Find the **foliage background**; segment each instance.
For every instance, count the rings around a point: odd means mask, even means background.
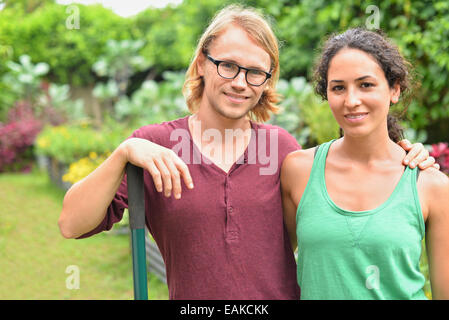
[[[131,18],[123,18],[98,5],[88,6],[78,5],[80,12],[80,29],[67,30],[65,23],[68,15],[65,6],[55,4],[52,0],[3,1],[7,5],[0,13],[0,57],[16,61],[21,54],[28,54],[34,62],[46,61],[51,68],[47,78],[56,83],[68,83],[73,86],[84,86],[105,80],[92,73],[92,66],[104,52],[107,39],[121,39],[144,40],[145,44],[139,52],[151,65],[146,69],[133,75],[128,88],[128,95],[138,89],[145,79],[161,81],[164,71],[184,71],[189,64],[197,39],[215,12],[226,5],[237,1],[221,0],[186,0],[178,6],[159,9],[148,9]],[[422,86],[408,111],[408,127],[427,131],[427,143],[446,141],[449,128],[449,96],[447,83],[449,79],[449,1],[438,1],[384,0],[372,2],[380,9],[380,26],[399,46],[406,57],[413,63],[421,77]],[[364,26],[370,14],[366,12],[367,3],[357,0],[328,1],[318,0],[288,1],[245,0],[237,2],[260,8],[271,17],[275,31],[282,44],[281,51],[281,78],[288,80],[300,76],[309,80],[316,52],[322,42],[330,33],[342,31],[349,27]],[[5,90],[0,91],[0,111],[11,105]],[[0,63],[0,75],[6,72],[5,65]]]

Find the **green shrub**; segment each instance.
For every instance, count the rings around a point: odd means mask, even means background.
[[[84,125],[64,125],[52,127],[46,126],[38,136],[36,142],[36,154],[45,155],[54,158],[60,162],[65,164],[69,164],[85,157],[88,157],[91,152],[95,152],[99,154],[105,154],[112,151],[124,140],[131,134],[130,130],[117,125],[113,130],[106,127],[100,131],[92,128],[85,123]]]
[[[132,20],[123,18],[106,9],[100,5],[85,6],[80,4],[75,4],[79,9],[80,29],[67,29],[66,22],[71,13],[66,12],[67,6],[54,4],[47,4],[30,13],[24,14],[13,8],[0,11],[0,43],[5,46],[10,46],[14,48],[14,61],[22,54],[28,54],[33,61],[44,61],[49,64],[52,80],[58,83],[71,83],[77,85],[92,83],[95,78],[91,70],[92,65],[104,51],[108,39],[114,39],[118,40],[132,38]]]
[[[339,137],[339,127],[332,114],[328,105],[327,101],[323,101],[314,93],[312,85],[308,83],[304,77],[297,77],[288,81],[281,79],[278,84],[277,90],[285,97],[280,104],[282,112],[274,117],[270,122],[278,125],[284,128],[292,134],[298,141],[304,147],[308,148]]]

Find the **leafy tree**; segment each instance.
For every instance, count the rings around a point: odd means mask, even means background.
[[[449,140],[449,90],[447,85],[449,78],[449,2],[424,0],[417,1],[403,0],[382,0],[375,3],[379,11],[379,26],[400,48],[405,57],[411,61],[420,77],[422,86],[416,93],[415,99],[410,106],[408,112],[409,125],[414,129],[425,129],[429,132],[428,136],[429,142],[445,141]],[[281,77],[288,79],[298,76],[304,76],[310,79],[317,51],[321,44],[330,34],[343,31],[351,27],[366,26],[372,13],[367,12],[367,7],[372,4],[357,0],[328,1],[320,0],[313,0],[293,1],[283,0],[275,2],[267,0],[250,0],[243,2],[256,7],[266,8],[267,13],[272,15],[276,21],[275,28],[278,37],[282,43],[280,62],[281,62]]]
[[[4,5],[4,8],[9,9],[13,8],[24,13],[30,13],[34,11],[38,8],[50,3],[55,3],[55,0],[2,0],[0,3]]]
[[[79,8],[80,29],[68,29],[66,23],[70,15],[66,10],[67,6],[48,3],[25,15],[21,15],[19,10],[15,6],[10,9],[6,8],[0,11],[0,42],[4,46],[9,46],[14,49],[13,56],[14,60],[22,54],[27,54],[35,61],[46,61],[50,67],[49,77],[55,82],[79,85],[92,83],[96,78],[91,69],[93,64],[104,51],[108,39],[121,40],[131,38],[132,29],[130,20],[118,16],[111,11],[99,5],[85,6],[79,4],[75,5]]]
[[[33,61],[46,61],[50,67],[48,77],[54,82],[82,85],[91,84],[99,79],[92,71],[93,64],[105,53],[107,40],[142,40],[146,43],[139,52],[150,64],[149,69],[142,71],[134,80],[141,84],[144,80],[162,80],[164,70],[183,71],[189,65],[198,38],[217,10],[231,3],[246,4],[260,9],[271,17],[275,32],[281,42],[281,77],[287,80],[302,76],[309,80],[319,45],[332,33],[341,32],[351,27],[366,26],[372,14],[365,9],[372,4],[359,0],[326,1],[322,0],[240,0],[186,0],[176,7],[169,6],[161,9],[151,8],[134,17],[125,19],[98,5],[88,6],[76,5],[80,10],[80,29],[68,30],[65,24],[67,17],[66,6],[54,4],[51,0],[14,1],[2,1],[6,6],[0,13],[0,56],[17,61],[19,55],[28,54]],[[381,0],[374,3],[379,10],[379,25],[398,45],[405,56],[413,62],[422,84],[408,111],[410,127],[416,130],[428,130],[428,142],[448,141],[449,127],[449,90],[447,85],[449,78],[449,2],[442,0]],[[6,72],[6,66],[0,63],[0,75]],[[7,96],[0,94],[0,106]],[[132,89],[139,87],[131,82]],[[1,90],[5,85],[0,83]]]

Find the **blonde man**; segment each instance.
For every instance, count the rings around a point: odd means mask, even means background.
[[[278,43],[266,19],[255,10],[231,5],[217,14],[199,41],[195,55],[188,71],[184,91],[192,115],[178,120],[142,127],[118,147],[105,162],[87,177],[73,186],[66,194],[59,222],[61,233],[67,238],[84,238],[109,229],[122,218],[123,211],[127,206],[125,167],[127,161],[144,168],[144,177],[146,204],[146,224],[157,244],[165,261],[170,299],[298,299],[300,293],[296,280],[294,255],[283,222],[279,175],[282,162],[286,155],[300,148],[295,139],[281,128],[254,122],[268,120],[270,112],[277,112],[275,87],[279,72]],[[181,198],[181,179],[185,185]]]
[[[266,82],[262,95],[256,105],[249,111],[248,116],[257,121],[267,121],[270,117],[270,113],[277,113],[278,109],[276,103],[280,100],[276,91],[276,84],[279,77],[279,53],[278,42],[268,23],[259,13],[233,5],[223,10],[217,14],[215,18],[202,35],[197,46],[193,60],[186,74],[186,81],[184,87],[184,92],[189,109],[192,113],[196,113],[200,107],[203,96],[204,88],[204,82],[203,78],[200,74],[200,66],[207,55],[214,41],[225,29],[231,25],[237,26],[246,31],[256,43],[266,51],[270,58],[270,77]]]

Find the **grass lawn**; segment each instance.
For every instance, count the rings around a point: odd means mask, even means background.
[[[0,174],[0,201],[2,205],[0,211],[0,299],[133,299],[132,263],[129,237],[125,235],[115,235],[104,233],[82,240],[67,240],[60,235],[57,222],[62,206],[64,192],[51,184],[45,173],[35,171],[30,174]],[[149,273],[149,299],[168,299],[167,286]],[[73,271],[66,273],[68,266],[76,266],[79,271],[79,289],[67,289],[66,280],[74,275]]]

